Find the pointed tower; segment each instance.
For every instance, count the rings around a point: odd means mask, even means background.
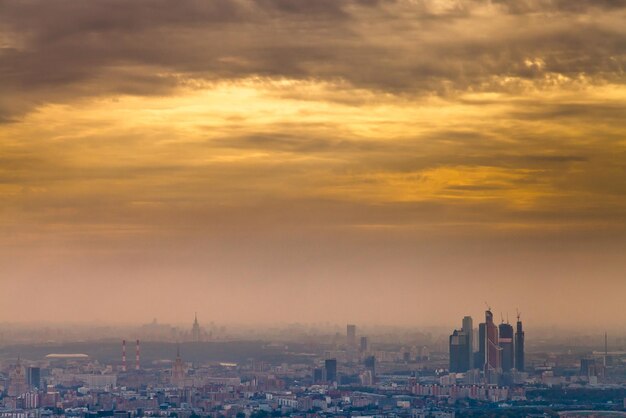
[[[11,372],[9,376],[9,383],[7,392],[9,396],[19,396],[28,391],[28,386],[26,382],[26,377],[24,368],[21,363],[21,359],[18,355],[17,363],[14,368]]]
[[[174,386],[180,387],[184,387],[185,374],[184,365],[180,355],[180,347],[181,346],[177,345],[177,355],[172,368],[171,383]]]
[[[197,317],[197,313],[196,311],[194,322],[192,328],[192,341],[197,342],[199,342],[201,338],[201,332],[199,324]]]
[[[499,336],[498,327],[493,320],[493,314],[489,308],[485,313],[485,336],[486,340],[485,347],[485,355],[486,355],[484,372],[488,382],[492,383],[497,382],[498,375],[501,373],[501,348],[499,342]]]
[[[515,338],[515,369],[520,372],[524,372],[525,367],[524,352],[524,333],[520,317],[520,313],[518,311],[517,316],[517,320]]]

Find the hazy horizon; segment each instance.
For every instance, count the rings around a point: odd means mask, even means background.
[[[158,321],[158,325],[172,328],[150,329],[151,322],[133,323],[117,323],[98,321],[71,322],[20,321],[9,323],[0,321],[0,345],[60,343],[103,341],[111,342],[125,339],[132,342],[137,339],[148,342],[190,342],[192,323],[171,323]],[[290,340],[303,342],[312,337],[334,338],[338,336],[340,345],[346,335],[346,323],[298,323],[276,322],[220,323],[200,321],[200,328],[204,334],[202,342],[251,341],[286,341]],[[626,333],[622,327],[571,327],[554,324],[541,324],[524,322],[524,330],[531,346],[542,346],[548,343],[564,343],[578,341],[572,347],[576,346],[586,338],[584,345],[603,347],[606,333],[611,348],[621,347],[626,339]],[[446,341],[452,330],[461,328],[459,324],[451,322],[442,324],[421,326],[417,325],[382,324],[364,323],[356,324],[358,336],[367,336],[370,344],[402,343],[406,340],[435,339],[439,345]],[[473,316],[474,329],[477,333],[479,323],[484,322],[484,318]],[[516,318],[510,319],[509,323],[515,326]],[[497,324],[501,322],[498,316]]]

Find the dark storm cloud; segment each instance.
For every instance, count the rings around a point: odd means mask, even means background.
[[[523,2],[523,10],[537,14],[532,20],[507,14],[522,7],[520,2],[498,2],[496,9],[502,11],[487,18],[478,13],[489,4],[483,1],[455,3],[445,8],[435,1],[281,0],[219,0],[208,2],[185,0],[179,2],[107,0],[92,2],[70,0],[4,2],[0,2],[0,25],[5,41],[0,53],[0,86],[6,94],[0,101],[0,114],[5,121],[42,103],[100,94],[166,94],[190,79],[213,81],[254,76],[322,80],[343,80],[355,86],[398,94],[447,93],[458,90],[500,90],[505,89],[493,77],[515,77],[540,82],[546,74],[557,73],[572,77],[583,74],[592,82],[621,82],[626,50],[625,29],[601,23],[604,16],[615,21],[623,17],[623,1],[580,2],[534,1]],[[590,15],[583,22],[570,15]]]
[[[569,0],[492,0],[493,3],[501,6],[511,13],[533,13],[551,11],[577,13],[585,12],[591,9],[612,10],[616,10],[626,8],[626,1],[622,0],[577,0],[573,1]]]

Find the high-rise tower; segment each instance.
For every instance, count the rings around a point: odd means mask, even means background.
[[[352,349],[356,348],[356,325],[348,324],[347,327],[347,335],[346,333],[347,340],[347,344],[348,348]]]
[[[461,330],[454,330],[452,334],[449,338],[449,357],[450,361],[449,366],[449,370],[451,373],[466,372],[469,368],[469,356],[470,350],[466,334]]]
[[[369,342],[367,337],[366,336],[362,336],[360,339],[360,351],[363,353],[367,352],[369,349]]]
[[[511,370],[514,366],[514,331],[512,326],[508,323],[503,322],[499,326],[499,344],[501,348],[501,365],[502,371],[507,372]]]
[[[524,332],[522,326],[522,322],[518,311],[517,320],[515,338],[515,369],[518,371],[523,372],[525,368],[524,349]]]
[[[26,381],[29,387],[35,389],[41,389],[41,371],[40,367],[30,366],[32,367],[28,367],[26,374]]]
[[[27,392],[29,388],[26,382],[26,377],[25,373],[24,368],[21,363],[20,359],[18,356],[17,363],[9,375],[9,384],[7,390],[7,395],[17,397]]]
[[[365,368],[370,371],[372,378],[372,384],[375,380],[376,374],[376,358],[373,356],[369,356],[365,358],[364,363]]]
[[[454,373],[459,372],[465,372],[471,369],[473,361],[472,339],[473,329],[472,318],[468,316],[463,318],[461,330],[454,330],[452,334],[449,338],[449,352],[450,358],[449,371]]]
[[[484,370],[485,374],[489,380],[501,371],[501,348],[499,344],[498,327],[494,324],[492,312],[488,309],[485,313],[485,335],[486,339],[485,344],[485,361]]]
[[[335,359],[326,359],[325,362],[324,366],[325,376],[325,380],[328,382],[337,382],[337,360]]]
[[[468,349],[468,369],[474,369],[473,360],[474,360],[473,355],[473,319],[469,316],[464,316],[462,323],[462,329],[465,334],[467,339]]]
[[[172,368],[171,381],[172,385],[179,387],[184,387],[185,374],[184,365],[180,355],[180,347],[177,347],[177,356],[174,363]]]
[[[475,354],[474,360],[474,364],[476,368],[484,369],[486,361],[486,325],[484,322],[479,324],[478,333],[478,350]]]

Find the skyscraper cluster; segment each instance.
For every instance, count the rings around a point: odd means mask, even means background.
[[[481,369],[488,381],[497,381],[498,376],[511,370],[524,371],[524,333],[522,323],[518,314],[516,328],[503,320],[500,325],[495,325],[491,311],[489,307],[485,312],[485,321],[479,324],[478,331],[478,350],[474,353],[474,336],[473,321],[471,317],[467,316],[463,318],[461,329],[454,330],[449,340],[450,363],[449,368],[450,372],[466,372],[473,369]]]

